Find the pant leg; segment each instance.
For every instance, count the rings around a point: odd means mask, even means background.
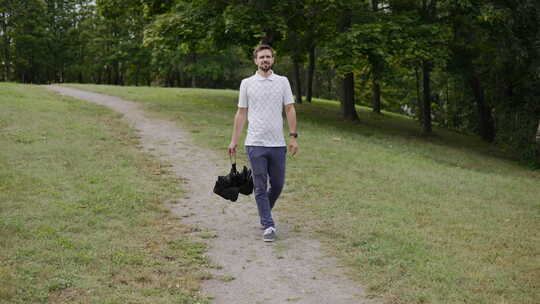
[[[270,188],[268,192],[269,203],[271,210],[275,205],[276,201],[280,195],[283,188],[285,179],[286,157],[286,147],[276,147],[271,149],[271,151],[268,163],[268,169],[270,184]]]
[[[274,222],[272,218],[270,205],[267,191],[268,163],[268,155],[265,147],[253,146],[247,146],[246,149],[251,166],[254,185],[255,199],[257,204],[261,225],[265,228],[270,227],[274,227]]]

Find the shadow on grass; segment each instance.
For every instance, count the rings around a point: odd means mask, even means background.
[[[421,135],[421,127],[418,122],[410,118],[394,113],[386,113],[378,114],[374,113],[368,108],[357,106],[359,121],[348,121],[341,118],[339,102],[315,99],[312,104],[297,104],[298,119],[302,124],[316,126],[327,129],[343,132],[349,136],[360,136],[370,138],[373,142],[398,144],[408,152],[418,154],[427,159],[446,166],[455,167],[487,173],[501,173],[529,177],[540,177],[540,173],[520,164],[516,158],[501,150],[497,146],[484,142],[478,136],[463,134],[433,125],[433,134],[427,135]],[[496,167],[491,166],[491,162],[498,162]]]

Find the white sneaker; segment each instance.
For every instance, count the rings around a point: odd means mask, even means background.
[[[275,241],[276,237],[276,229],[273,227],[269,227],[265,229],[263,235],[263,240],[266,242],[271,242]]]

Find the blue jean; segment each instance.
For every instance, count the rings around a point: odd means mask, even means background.
[[[247,154],[251,164],[254,186],[255,198],[257,205],[261,224],[264,228],[275,227],[271,212],[283,188],[285,179],[285,173],[286,147],[274,147],[252,146],[246,146]],[[268,177],[269,179],[270,187],[267,191],[268,185]]]

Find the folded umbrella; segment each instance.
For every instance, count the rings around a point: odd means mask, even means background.
[[[252,171],[245,166],[244,166],[239,178],[240,182],[239,191],[240,193],[245,195],[249,195],[253,193],[254,186],[252,176]]]
[[[235,202],[238,198],[239,193],[246,195],[253,193],[253,188],[252,171],[245,166],[244,166],[242,171],[238,172],[236,165],[236,154],[235,156],[235,160],[233,163],[231,154],[231,169],[228,175],[224,176],[218,176],[214,187],[213,192],[226,199]]]

